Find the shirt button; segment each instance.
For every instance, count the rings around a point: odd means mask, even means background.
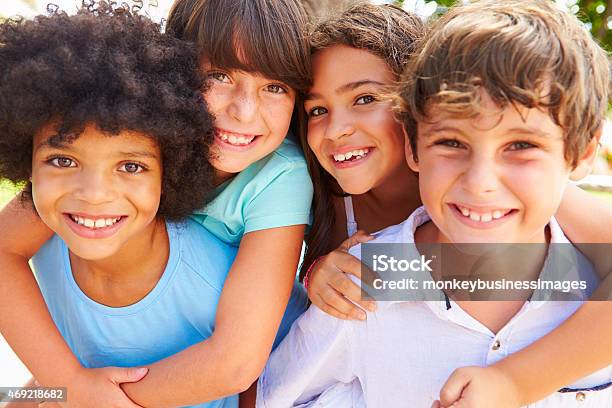
[[[586,397],[586,394],[583,392],[580,392],[576,393],[576,400],[580,402],[585,401]]]
[[[497,340],[493,343],[492,348],[492,350],[497,351],[501,346],[501,344],[499,340]]]

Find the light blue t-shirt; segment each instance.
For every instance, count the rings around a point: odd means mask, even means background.
[[[275,151],[246,168],[218,188],[216,197],[203,209],[194,213],[192,217],[223,241],[231,245],[238,246],[244,234],[254,231],[272,228],[303,224],[310,225],[310,210],[313,193],[313,187],[302,151],[288,136]]]
[[[179,223],[167,223],[170,251],[167,265],[163,274],[154,289],[137,303],[129,306],[116,308],[105,306],[90,299],[78,286],[72,274],[68,249],[63,240],[56,235],[49,240],[32,259],[39,285],[55,324],[75,355],[84,367],[93,368],[108,366],[130,367],[147,365],[172,355],[211,336],[213,332],[217,306],[225,279],[236,254],[237,249],[220,241],[204,228],[191,220]],[[307,307],[307,297],[301,286],[296,283],[280,329],[275,344],[282,340],[293,322]],[[198,405],[207,408],[238,408],[238,396],[232,396],[224,399]]]

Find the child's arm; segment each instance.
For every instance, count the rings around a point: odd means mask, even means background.
[[[457,370],[441,390],[441,406],[448,406],[461,398],[465,400],[458,407],[501,406],[499,395],[510,391],[519,395],[519,403],[506,406],[516,407],[537,401],[563,387],[612,363],[612,301],[589,301],[582,306],[565,322],[546,336],[522,350],[487,368],[468,367]],[[610,223],[612,219],[612,206],[574,186],[569,186],[557,217],[564,231],[573,243],[612,243],[612,229]],[[603,245],[593,246],[576,244],[594,264],[603,280],[595,295],[599,299],[611,300],[612,286],[612,257],[603,250]]]
[[[111,406],[133,408],[137,408],[125,395],[117,384],[123,381],[138,381],[146,372],[131,369],[115,368],[89,370],[83,369],[63,339],[52,320],[40,291],[28,264],[28,259],[51,237],[52,233],[35,213],[29,201],[16,197],[0,213],[0,282],[4,282],[0,286],[0,331],[8,343],[32,373],[40,384],[47,386],[68,387],[70,397],[66,406]]]
[[[145,407],[161,407],[191,405],[220,398],[245,391],[257,379],[267,360],[287,303],[295,277],[302,244],[305,225],[298,225],[250,232],[243,237],[238,253],[225,282],[217,310],[215,329],[211,337],[204,341],[150,366],[150,372],[141,382],[123,385],[123,389],[131,399]]]

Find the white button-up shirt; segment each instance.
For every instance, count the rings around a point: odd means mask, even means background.
[[[377,312],[369,313],[366,321],[348,321],[336,319],[313,306],[295,322],[289,334],[271,356],[258,385],[257,408],[313,407],[429,408],[453,370],[466,366],[487,366],[527,346],[554,329],[570,316],[583,303],[576,301],[526,301],[522,308],[498,333],[494,333],[459,307],[454,301],[445,299],[442,294],[440,301],[408,301],[380,302]],[[528,407],[535,408],[596,407],[612,408],[612,365],[576,382]],[[399,243],[413,243],[416,228],[430,219],[421,207],[403,223],[381,231],[372,242]],[[576,264],[581,277],[596,276],[588,262],[576,251]],[[552,243],[570,243],[553,218],[550,224]],[[359,258],[360,248],[354,246],[351,252]]]

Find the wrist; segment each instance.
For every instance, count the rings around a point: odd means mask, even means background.
[[[315,267],[324,256],[324,255],[317,257],[308,268],[304,276],[303,283],[304,287],[308,290],[309,280],[313,270]]]
[[[74,384],[83,377],[87,369],[86,369],[77,362],[58,367],[55,367],[47,373],[42,373],[38,375],[35,375],[37,382],[44,386],[52,386],[67,387]]]
[[[526,395],[525,391],[521,385],[521,377],[516,375],[512,369],[512,365],[507,363],[505,359],[485,368],[487,370],[502,381],[504,385],[504,389],[508,390],[508,395],[514,396],[517,406],[522,406],[527,405],[531,402],[529,397]]]

